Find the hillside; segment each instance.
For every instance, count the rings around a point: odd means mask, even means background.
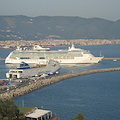
[[[115,38],[116,39],[120,39],[120,20],[116,21],[111,21],[103,19],[97,18],[90,18],[72,17],[55,16],[53,17],[48,16],[30,17],[24,16],[20,15],[22,16],[0,16],[0,40],[22,40],[20,39],[29,40],[37,40],[49,38],[60,39],[78,39],[82,38],[87,39],[111,39]]]

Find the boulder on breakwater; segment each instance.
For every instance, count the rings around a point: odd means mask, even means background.
[[[43,87],[54,83],[57,82],[70,78],[78,76],[80,76],[96,73],[108,72],[115,71],[120,71],[120,68],[110,68],[106,69],[102,69],[94,70],[85,71],[74,73],[70,73],[60,74],[56,76],[51,77],[51,78],[36,80],[36,82],[31,83],[24,85],[26,86],[17,87],[11,90],[7,90],[6,92],[0,94],[0,100],[4,100],[3,101],[7,99],[12,99],[12,98],[20,96],[28,93],[41,88]]]

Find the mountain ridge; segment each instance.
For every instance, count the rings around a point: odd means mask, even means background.
[[[53,39],[120,39],[120,20],[114,21],[112,21],[100,18],[95,18],[97,17],[91,18],[87,18],[66,16],[43,16],[33,17],[29,17],[22,15],[16,15],[14,16],[0,16],[0,40],[19,40],[23,39],[24,40],[36,40],[52,38]]]

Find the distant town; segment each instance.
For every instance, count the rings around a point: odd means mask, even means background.
[[[82,46],[95,45],[99,45],[114,44],[120,44],[120,39],[116,39],[112,40],[102,39],[103,40],[99,39],[79,39],[67,40],[63,40],[49,39],[45,39],[43,40],[36,40],[38,41],[34,40],[28,41],[24,40],[14,41],[16,40],[4,41],[0,41],[0,48],[8,49],[11,48],[17,48],[17,46],[22,47],[31,47],[35,45],[36,44],[43,46],[68,46],[72,44],[73,43],[75,45]]]

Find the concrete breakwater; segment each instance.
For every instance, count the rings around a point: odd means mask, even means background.
[[[120,58],[103,58],[103,60],[120,60]]]
[[[0,58],[0,60],[5,60],[5,58]]]
[[[120,67],[118,68],[112,68],[104,69],[92,70],[79,72],[73,73],[69,73],[61,74],[56,76],[50,77],[52,78],[40,79],[36,79],[35,82],[27,84],[24,86],[18,87],[11,90],[9,90],[5,92],[0,94],[0,100],[12,99],[12,98],[20,96],[33,91],[41,88],[48,85],[64,80],[70,78],[80,76],[91,74],[98,73],[107,72],[116,71],[120,71]]]

